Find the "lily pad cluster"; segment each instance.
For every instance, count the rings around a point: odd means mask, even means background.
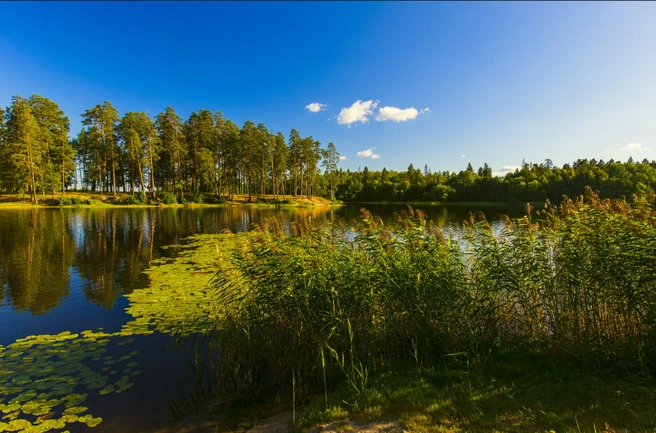
[[[6,347],[0,346],[0,432],[44,432],[63,429],[74,423],[82,423],[90,427],[98,426],[103,419],[87,413],[89,409],[82,405],[91,393],[102,395],[123,392],[134,385],[131,379],[140,372],[132,358],[138,351],[116,357],[107,354],[107,346],[111,343],[121,347],[132,342],[131,335],[151,335],[155,330],[165,333],[177,332],[184,334],[206,331],[205,321],[198,321],[193,318],[212,318],[217,315],[212,306],[212,290],[209,283],[217,272],[230,272],[227,257],[231,251],[244,245],[250,238],[243,234],[224,234],[220,235],[198,235],[187,238],[187,244],[171,246],[180,250],[175,258],[161,259],[147,270],[151,283],[149,288],[135,291],[127,295],[130,304],[126,311],[135,318],[123,326],[120,331],[113,333],[86,331],[76,334],[65,332],[55,335],[44,334],[20,339]]]
[[[110,338],[119,335],[102,332],[85,331],[76,335],[67,331],[56,335],[36,335],[17,340],[6,347],[0,346],[0,431],[44,432],[66,428],[70,423],[82,423],[95,428],[103,419],[87,413],[88,408],[82,405],[91,393],[106,394],[112,392],[120,393],[134,384],[129,379],[135,372],[136,363],[128,362],[138,351],[116,358],[106,354]],[[106,373],[102,368],[112,365],[112,371]]]
[[[241,234],[196,235],[186,238],[187,244],[168,247],[180,249],[176,258],[164,258],[154,261],[154,265],[146,271],[150,279],[150,284],[148,288],[134,291],[127,295],[131,305],[125,310],[136,319],[123,326],[120,335],[149,334],[155,330],[165,333],[174,333],[187,334],[206,331],[208,327],[196,318],[214,317],[215,313],[212,309],[213,290],[208,284],[218,271],[227,271],[228,265],[227,257],[233,249],[238,248],[248,240],[248,233]]]

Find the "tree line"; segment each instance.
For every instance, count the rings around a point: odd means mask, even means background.
[[[630,158],[627,162],[580,159],[572,163],[557,167],[548,159],[538,164],[523,162],[521,167],[503,176],[495,176],[487,163],[476,170],[470,164],[460,172],[422,170],[410,165],[406,171],[364,169],[356,172],[338,169],[339,154],[332,142],[325,149],[312,137],[303,137],[293,128],[288,136],[270,131],[261,123],[245,122],[241,128],[221,113],[202,109],[194,112],[184,121],[170,106],[153,118],[146,112],[127,112],[121,117],[109,101],[99,104],[81,114],[83,128],[76,137],[70,137],[70,121],[56,103],[38,95],[27,97],[13,96],[11,105],[5,110],[0,109],[0,191],[16,194],[28,193],[33,203],[37,203],[37,193],[46,194],[64,193],[67,187],[80,185],[85,189],[115,196],[119,192],[146,192],[152,197],[159,193],[169,192],[180,197],[209,193],[230,198],[235,194],[248,194],[249,201],[260,195],[323,196],[344,201],[359,202],[380,201],[493,202],[559,201],[564,196],[580,195],[588,185],[603,198],[630,198],[634,195],[649,196],[656,190],[656,161],[635,162]]]
[[[83,127],[77,137],[70,138],[70,121],[56,103],[38,95],[33,95],[28,99],[15,95],[6,111],[0,110],[0,189],[11,194],[28,193],[35,204],[38,200],[37,194],[64,192],[67,187],[80,185],[92,191],[116,196],[118,192],[148,192],[151,196],[162,191],[170,191],[180,196],[207,193],[230,197],[235,194],[247,194],[250,202],[255,194],[309,196],[327,193],[319,182],[326,182],[332,195],[339,154],[332,142],[325,149],[312,137],[303,137],[293,128],[288,137],[268,130],[265,125],[246,121],[241,128],[221,113],[204,110],[194,111],[185,122],[170,106],[153,118],[145,112],[127,112],[122,117],[109,101],[99,104],[81,114]],[[326,169],[322,176],[320,164]]]
[[[653,196],[656,189],[656,161],[644,159],[640,162],[635,162],[630,157],[627,162],[580,159],[573,163],[557,167],[548,159],[538,164],[522,162],[521,167],[503,176],[494,176],[492,168],[485,164],[476,171],[469,163],[466,169],[459,172],[433,172],[426,165],[423,170],[410,165],[406,171],[383,170],[372,171],[365,167],[363,171],[353,172],[340,170],[336,176],[338,184],[336,195],[339,200],[356,202],[399,201],[477,202],[540,202],[548,199],[554,203],[559,203],[564,195],[572,197],[583,194],[586,186],[591,187],[602,198],[624,198],[631,201],[633,195],[645,197]]]

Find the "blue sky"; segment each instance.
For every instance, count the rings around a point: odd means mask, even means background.
[[[12,95],[40,94],[57,102],[70,118],[72,134],[80,131],[80,113],[108,99],[122,114],[128,111],[149,111],[153,116],[171,105],[183,119],[198,108],[221,112],[240,126],[247,120],[265,124],[270,130],[288,135],[291,127],[326,144],[332,141],[345,158],[340,167],[405,170],[410,163],[435,170],[460,171],[470,162],[475,168],[486,162],[497,172],[525,161],[542,162],[549,157],[558,166],[580,158],[656,160],[656,4],[647,2],[518,3],[336,2],[255,2],[251,3],[171,2],[0,2],[0,106],[9,106]]]

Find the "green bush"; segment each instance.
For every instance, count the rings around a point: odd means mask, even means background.
[[[71,198],[65,196],[61,196],[55,203],[59,206],[67,206],[72,204],[72,202]]]
[[[78,198],[77,196],[72,199],[72,203],[75,205],[79,205],[83,204],[83,200],[79,197]]]
[[[192,202],[193,201],[195,203],[202,204],[204,201],[204,194],[200,191],[198,191],[194,194]]]
[[[163,203],[169,205],[178,203],[176,195],[172,192],[168,191],[165,191],[162,196],[162,201]]]
[[[141,191],[127,197],[124,201],[125,204],[132,205],[138,205],[147,204],[148,202],[145,192]]]

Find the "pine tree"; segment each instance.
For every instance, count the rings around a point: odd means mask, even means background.
[[[17,192],[28,188],[32,203],[37,203],[36,189],[38,178],[38,174],[41,169],[41,159],[43,151],[40,147],[39,135],[41,131],[27,100],[19,96],[14,96],[10,107],[7,113],[6,138],[6,155],[9,155],[8,164],[10,168],[9,175],[5,180],[7,189]]]
[[[326,168],[330,183],[330,193],[331,201],[335,201],[334,194],[335,178],[335,174],[337,170],[337,166],[339,161],[339,154],[336,149],[333,143],[331,142],[327,145],[327,149],[323,151],[323,164]]]

